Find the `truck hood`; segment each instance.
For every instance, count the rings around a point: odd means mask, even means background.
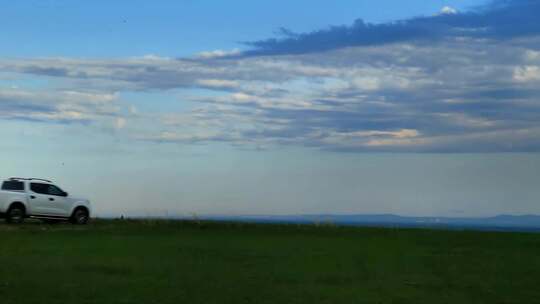
[[[89,203],[89,200],[81,197],[79,196],[74,195],[74,196],[69,195],[68,198],[74,201],[83,202]]]

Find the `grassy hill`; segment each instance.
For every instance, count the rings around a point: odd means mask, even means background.
[[[41,303],[311,303],[536,303],[540,303],[540,234],[445,231],[286,225],[264,225],[224,223],[145,221],[98,221],[86,227],[30,223],[20,226],[0,225],[0,304]]]

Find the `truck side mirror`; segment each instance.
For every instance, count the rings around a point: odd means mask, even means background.
[[[68,197],[69,193],[68,195],[68,192],[64,192],[63,195],[64,197]]]

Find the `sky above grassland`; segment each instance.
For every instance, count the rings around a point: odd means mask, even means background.
[[[179,214],[228,214],[393,213],[407,215],[484,216],[499,214],[540,214],[538,183],[540,168],[540,2],[528,0],[364,1],[352,0],[242,1],[200,1],[25,1],[3,3],[0,18],[0,95],[1,175],[49,177],[56,180],[70,192],[85,195],[93,201],[98,214],[174,215]]]

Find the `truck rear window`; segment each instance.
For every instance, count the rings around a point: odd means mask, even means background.
[[[23,191],[24,189],[24,183],[19,181],[4,181],[2,185],[2,190],[11,191]]]

